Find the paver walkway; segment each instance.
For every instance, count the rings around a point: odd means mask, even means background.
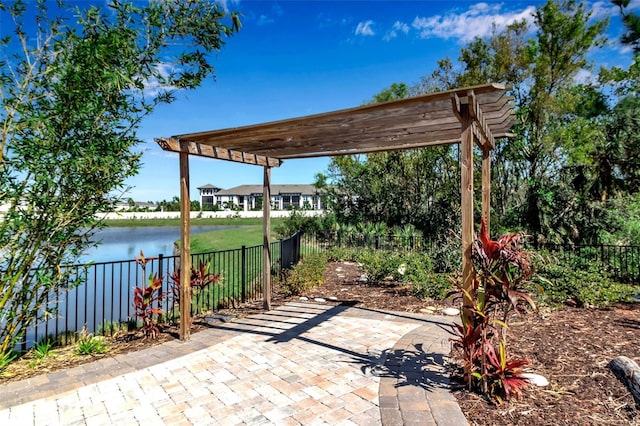
[[[156,425],[233,425],[237,424],[318,425],[463,425],[468,423],[447,387],[448,380],[441,367],[449,348],[447,326],[452,320],[444,317],[407,315],[338,305],[290,303],[270,312],[224,323],[194,334],[189,342],[172,341],[133,353],[123,354],[66,370],[0,386],[0,425]]]

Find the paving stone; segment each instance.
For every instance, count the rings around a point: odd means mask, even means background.
[[[432,414],[435,421],[438,426],[466,426],[468,423],[458,404],[454,401],[437,401],[430,403],[432,410]]]
[[[434,413],[433,421],[445,419],[452,407],[461,412],[449,392],[441,364],[449,349],[446,332],[438,326],[451,320],[432,316],[369,311],[337,305],[317,305],[295,302],[268,313],[220,324],[195,334],[189,342],[169,342],[134,353],[123,354],[87,365],[19,382],[0,385],[0,424],[19,424],[31,424],[47,410],[57,413],[60,424],[92,422],[110,424],[160,423],[169,424],[331,424],[356,425],[402,424],[402,413],[410,423],[430,408]],[[430,386],[427,393],[422,389],[427,382]]]
[[[385,426],[403,426],[403,420],[400,411],[396,409],[392,408],[381,408],[380,410],[381,420],[381,424]]]

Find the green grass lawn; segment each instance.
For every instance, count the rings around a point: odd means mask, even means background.
[[[191,253],[198,253],[241,248],[243,246],[253,246],[262,244],[263,240],[263,229],[262,225],[247,225],[236,228],[212,231],[197,234],[191,236]],[[275,240],[275,235],[272,231],[271,236],[271,241]]]
[[[195,268],[201,262],[210,265],[210,272],[223,275],[222,283],[211,285],[196,294],[192,301],[194,312],[204,312],[222,306],[239,303],[243,294],[250,298],[260,291],[262,268],[262,248],[247,250],[247,259],[244,267],[245,275],[244,286],[242,278],[242,264],[239,250],[231,252],[194,256]],[[249,247],[261,245],[263,241],[263,225],[262,218],[208,218],[190,220],[191,226],[238,226],[233,228],[217,230],[191,235],[190,246],[192,255],[238,249],[244,246]],[[180,226],[180,219],[137,219],[133,220],[124,219],[106,221],[107,226],[122,227],[153,226]],[[277,218],[271,218],[271,242],[276,241],[277,237],[273,230],[285,219]],[[279,252],[272,252],[272,262],[278,262]],[[177,312],[172,311],[165,314],[171,317],[177,316]]]
[[[155,226],[180,226],[180,218],[174,219],[124,219],[106,220],[105,223],[107,226],[120,227]],[[262,225],[262,218],[197,218],[189,220],[192,226],[212,226],[235,225]],[[277,223],[279,219],[271,219],[272,224]]]

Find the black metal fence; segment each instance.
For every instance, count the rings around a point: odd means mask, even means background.
[[[635,284],[640,284],[640,246],[632,245],[570,245],[545,244],[536,246],[535,250],[548,252],[559,261],[580,267],[589,264],[595,264],[604,272],[617,281]],[[399,250],[422,251],[430,253],[440,252],[444,247],[437,247],[434,241],[425,239],[418,235],[386,234],[382,235],[358,233],[335,232],[337,233],[323,232],[304,235],[301,247],[303,254],[314,251],[330,249],[335,247],[364,248],[387,250]],[[457,253],[452,253],[453,257]]]
[[[82,283],[57,295],[51,294],[43,309],[50,313],[47,319],[28,329],[20,345],[23,350],[31,347],[42,338],[47,337],[64,344],[73,341],[77,332],[85,328],[88,333],[108,334],[130,323],[136,323],[133,305],[133,288],[138,287],[147,287],[150,274],[163,278],[161,291],[164,296],[158,304],[163,312],[163,320],[172,321],[179,317],[179,311],[173,295],[171,275],[179,268],[179,256],[159,255],[148,259],[144,273],[142,268],[134,259],[117,261],[64,266],[70,272],[70,280],[77,280]],[[191,254],[192,264],[195,269],[201,264],[208,265],[209,272],[220,276],[221,280],[202,289],[194,290],[191,307],[192,315],[215,311],[227,307],[232,307],[248,301],[261,300],[263,291],[263,245],[228,250]],[[271,274],[277,274],[297,263],[300,257],[300,233],[271,243]]]
[[[569,262],[577,268],[584,267],[590,264],[596,264],[611,277],[618,281],[631,283],[640,284],[640,246],[626,245],[574,245],[544,244],[538,246],[537,249],[547,251],[553,255],[561,262]]]
[[[161,254],[148,260],[144,277],[141,268],[134,260],[106,262],[66,266],[71,272],[71,280],[79,278],[82,284],[57,295],[51,295],[44,309],[54,314],[49,319],[30,328],[20,345],[24,349],[31,347],[45,336],[66,343],[85,327],[88,333],[109,334],[121,324],[136,321],[132,301],[134,287],[147,286],[147,279],[151,273],[163,278],[162,291],[165,296],[160,303],[164,319],[170,321],[178,318],[178,310],[171,290],[172,282],[169,276],[179,268],[179,256],[165,256]],[[263,255],[262,244],[238,249],[192,254],[192,265],[197,268],[201,263],[209,265],[210,272],[222,276],[221,281],[194,292],[191,308],[192,315],[215,311],[221,308],[237,306],[242,302],[261,300],[263,288]],[[344,233],[323,232],[314,234],[295,234],[288,238],[271,242],[271,274],[276,275],[296,264],[300,258],[310,253],[337,247],[355,247],[385,250],[404,250],[433,252],[435,246],[433,242],[416,235]],[[595,263],[618,281],[640,284],[640,246],[588,245],[559,245],[547,244],[537,248],[547,250],[562,262],[570,262],[577,267],[591,263]]]
[[[353,232],[339,232],[328,232],[308,233],[303,235],[302,250],[314,250],[327,249],[336,247],[343,248],[366,248],[378,250],[396,250],[419,251],[427,251],[433,248],[433,242],[425,239],[419,234],[380,234]]]

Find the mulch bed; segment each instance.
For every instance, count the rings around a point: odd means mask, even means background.
[[[545,310],[525,316],[511,318],[507,339],[512,357],[531,360],[531,370],[546,377],[550,383],[546,388],[528,388],[520,400],[513,400],[498,406],[460,386],[454,393],[468,421],[475,425],[604,425],[640,424],[640,414],[630,393],[608,368],[607,364],[616,356],[623,355],[640,363],[640,304],[619,304],[609,309],[588,309],[567,307],[559,310]],[[336,297],[340,299],[358,301],[357,306],[397,311],[418,312],[429,306],[440,308],[450,303],[416,299],[408,286],[393,282],[369,283],[359,282],[360,271],[354,263],[331,264],[325,273],[325,284],[309,293],[313,297]]]
[[[527,388],[520,400],[513,400],[497,407],[480,396],[460,388],[453,392],[468,420],[475,425],[601,425],[640,424],[639,412],[630,393],[608,368],[607,364],[619,354],[640,362],[640,304],[620,305],[606,309],[585,309],[568,307],[558,310],[545,310],[522,317],[515,317],[511,320],[508,334],[510,353],[515,357],[531,360],[531,370],[548,378],[551,384],[544,388]],[[419,299],[412,295],[410,286],[391,281],[375,282],[361,281],[362,270],[353,262],[330,263],[325,273],[325,284],[303,295],[310,299],[334,297],[341,301],[349,301],[364,308],[408,312],[424,312],[427,308],[437,311],[453,303]],[[28,362],[35,363],[27,356],[0,374],[0,382],[18,380],[120,353],[141,349],[177,337],[177,329],[165,328],[157,341],[142,338],[139,334],[132,333],[110,340],[110,350],[108,354],[79,357],[70,348],[67,355],[60,354],[37,365],[28,366]],[[261,312],[261,301],[235,309],[225,310],[221,313],[243,316]],[[287,301],[276,292],[273,299],[274,307]],[[194,332],[203,327],[196,322]]]

